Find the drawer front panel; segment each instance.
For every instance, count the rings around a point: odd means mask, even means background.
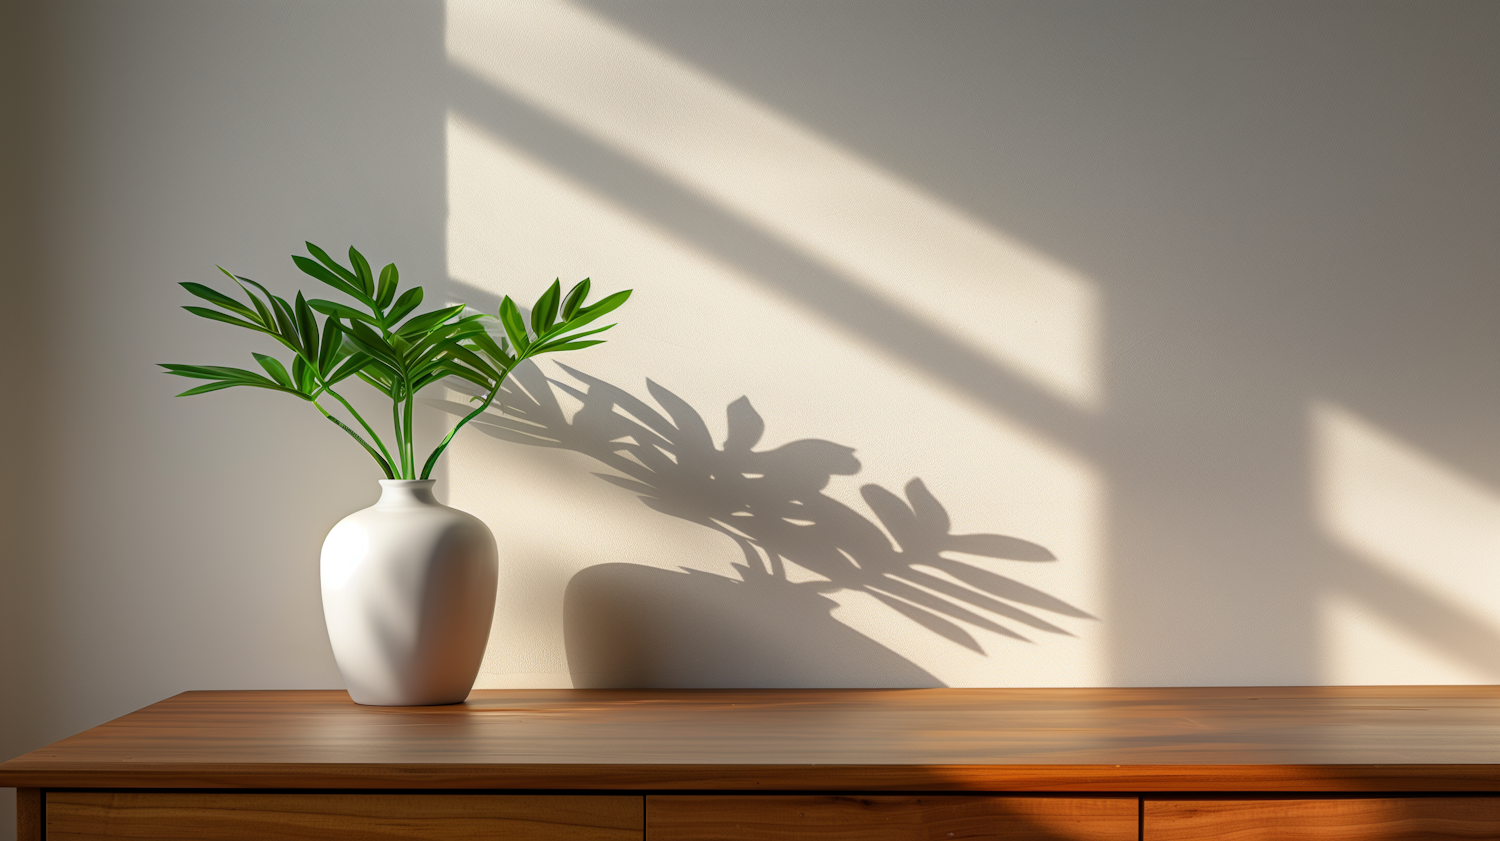
[[[262,839],[324,841],[393,841],[397,839],[445,839],[504,838],[510,841],[640,841],[643,827],[643,798],[622,796],[187,793],[182,794],[63,792],[46,795],[45,823],[47,841],[81,841],[87,839],[194,839],[198,841],[258,841]]]
[[[1136,841],[1138,834],[1138,801],[1134,798],[1041,798],[1035,797],[770,795],[764,796],[648,796],[646,841],[763,841],[814,838],[824,841],[957,841],[961,839],[997,839],[1003,841]]]
[[[1449,839],[1500,839],[1500,798],[1437,798],[1310,799],[1286,800],[1147,800],[1144,805],[1144,841],[1271,841],[1378,841],[1445,841]]]

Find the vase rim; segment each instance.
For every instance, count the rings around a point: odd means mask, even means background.
[[[383,487],[408,487],[428,485],[436,485],[437,480],[433,479],[419,479],[415,480],[403,479],[382,479],[377,481]]]

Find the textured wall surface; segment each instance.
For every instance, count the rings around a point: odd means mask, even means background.
[[[32,667],[26,652],[28,634],[25,592],[30,578],[24,571],[27,559],[21,530],[28,516],[22,502],[30,495],[21,487],[29,470],[21,455],[25,448],[13,446],[5,455],[4,481],[0,481],[0,753],[7,757],[39,744],[32,732],[33,725],[20,703],[23,692],[19,683]],[[25,273],[22,225],[24,220],[22,158],[27,153],[18,117],[23,111],[24,55],[22,51],[22,10],[15,2],[0,2],[0,116],[0,174],[0,266],[0,290],[14,302]],[[0,435],[7,441],[21,441],[30,431],[23,412],[16,410],[27,384],[23,377],[28,367],[19,361],[27,333],[16,324],[0,332],[0,375],[7,384],[6,395],[0,398]],[[14,838],[15,806],[9,790],[0,790],[0,840]]]
[[[500,541],[504,574],[481,686],[1005,686],[1500,682],[1500,180],[1500,7],[1488,2],[1187,3],[273,2],[62,2],[4,5],[5,54],[3,407],[8,463],[0,569],[0,754],[8,757],[185,689],[340,686],[317,601],[317,546],[337,518],[374,500],[376,471],[340,434],[295,400],[239,389],[184,400],[153,363],[244,364],[262,344],[181,312],[180,280],[214,281],[216,263],[290,293],[303,239],[340,251],[352,243],[439,298],[493,308],[504,293],[529,302],[554,278],[636,290],[605,345],[523,367],[495,411],[461,434],[443,467],[439,495],[487,520]],[[467,393],[433,390],[424,406],[429,431],[452,419]]]

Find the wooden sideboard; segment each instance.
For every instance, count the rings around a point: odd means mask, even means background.
[[[0,786],[18,786],[20,839],[445,839],[501,837],[515,841],[691,841],[774,838],[1075,841],[1178,841],[1182,839],[1500,839],[1500,687],[1344,687],[1332,688],[800,690],[678,691],[478,690],[461,706],[403,708],[359,707],[338,691],[187,692],[0,765]]]

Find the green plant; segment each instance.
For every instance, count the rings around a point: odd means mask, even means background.
[[[399,273],[395,264],[386,265],[377,278],[363,255],[351,246],[348,252],[351,266],[345,267],[309,241],[307,249],[314,259],[294,254],[293,261],[302,272],[348,296],[369,311],[323,299],[305,299],[300,290],[292,302],[272,294],[259,283],[220,268],[249,298],[248,304],[205,285],[189,282],[181,284],[187,291],[217,308],[185,306],[192,314],[270,335],[293,353],[290,368],[271,355],[252,354],[266,374],[231,367],[161,364],[168,374],[211,381],[178,394],[184,397],[243,385],[288,393],[308,402],[361,445],[390,479],[417,479],[413,437],[414,397],[421,389],[452,375],[474,383],[486,391],[480,406],[459,420],[426,459],[419,478],[426,479],[457,431],[491,405],[509,372],[520,362],[540,354],[578,349],[601,343],[602,339],[583,339],[615,326],[580,329],[623,304],[632,290],[615,293],[587,306],[590,280],[582,280],[564,296],[556,280],[531,307],[529,327],[509,295],[502,300],[497,315],[470,313],[463,303],[414,315],[423,298],[423,287],[413,287],[398,296]],[[390,398],[396,450],[393,454],[365,418],[333,387],[356,376]],[[334,415],[319,400],[327,396],[338,402],[365,432],[364,436]],[[494,338],[485,327],[485,320],[498,320],[503,334]]]

